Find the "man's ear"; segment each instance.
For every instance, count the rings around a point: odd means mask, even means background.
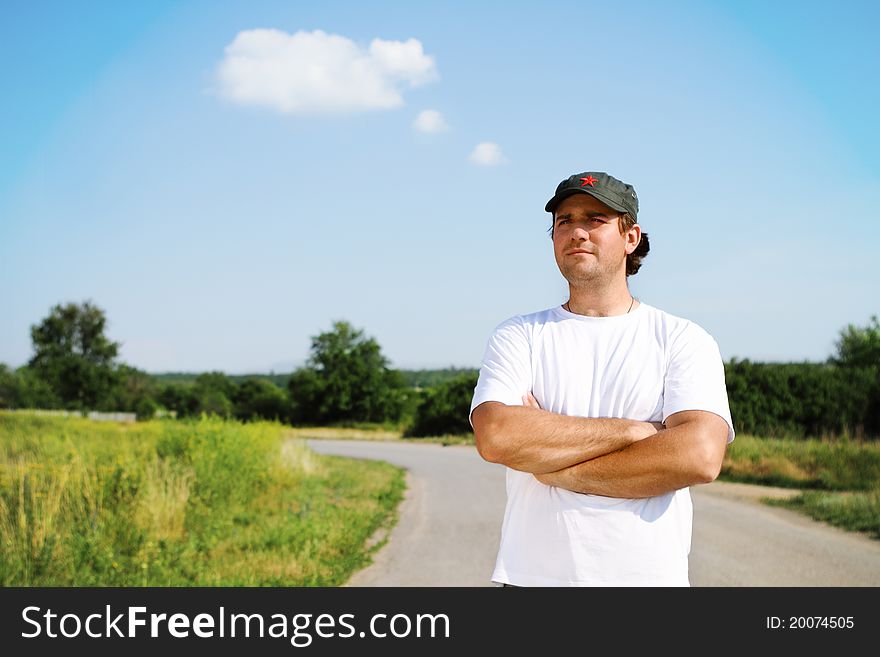
[[[626,239],[627,244],[625,248],[628,255],[634,252],[638,246],[641,240],[641,229],[638,224],[634,224],[627,232]]]

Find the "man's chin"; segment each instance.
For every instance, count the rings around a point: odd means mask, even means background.
[[[568,267],[559,269],[564,278],[572,284],[579,283],[579,284],[590,283],[602,280],[602,272],[598,271],[595,267]]]

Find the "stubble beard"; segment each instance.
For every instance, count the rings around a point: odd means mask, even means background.
[[[593,263],[588,267],[584,267],[582,263],[580,265],[574,264],[568,264],[563,261],[559,266],[561,272],[563,276],[568,282],[571,288],[576,289],[600,289],[609,286],[613,280],[616,272],[614,270],[601,267],[598,263]]]

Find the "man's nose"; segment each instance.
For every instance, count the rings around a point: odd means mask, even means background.
[[[571,234],[572,240],[580,242],[589,240],[589,230],[586,226],[580,225],[576,225]]]

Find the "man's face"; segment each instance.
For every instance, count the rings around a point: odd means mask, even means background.
[[[609,207],[591,195],[578,193],[567,197],[557,205],[554,217],[553,243],[557,264],[564,277],[573,285],[609,283],[616,275],[625,277],[627,253],[636,247],[640,234],[640,229],[637,225],[621,236],[619,222],[621,213]],[[633,244],[629,248],[628,241]]]

